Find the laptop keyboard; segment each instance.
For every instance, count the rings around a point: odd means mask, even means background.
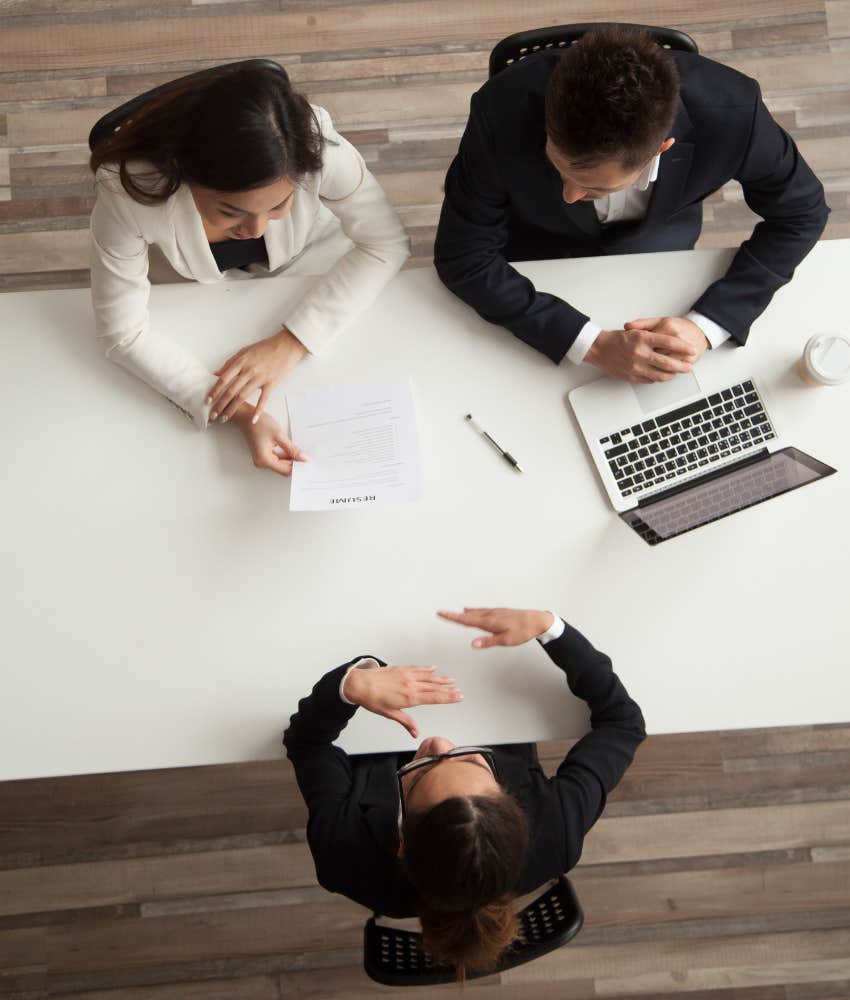
[[[792,488],[794,484],[786,469],[771,463],[758,461],[753,467],[717,479],[699,487],[698,491],[688,490],[678,495],[658,501],[656,505],[650,505],[651,517],[643,512],[645,508],[629,510],[622,517],[650,544],[654,544],[753,505],[777,494]],[[643,519],[648,518],[652,524]]]
[[[658,492],[659,487],[673,485],[672,480],[703,471],[776,436],[757,390],[752,381],[748,380],[654,418],[599,439],[622,497]]]

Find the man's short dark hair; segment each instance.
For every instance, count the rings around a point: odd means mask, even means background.
[[[609,160],[618,160],[625,170],[633,170],[650,160],[670,133],[677,106],[679,79],[677,66],[666,50],[657,44],[648,32],[626,28],[600,28],[588,32],[566,50],[556,66],[547,86],[545,109],[547,134],[556,147],[578,168],[588,168]]]

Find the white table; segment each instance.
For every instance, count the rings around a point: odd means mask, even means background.
[[[570,387],[597,376],[596,369],[556,366],[501,330],[487,325],[441,287],[431,269],[403,273],[328,356],[307,361],[287,382],[293,389],[411,373],[417,391],[426,488],[423,502],[394,510],[288,513],[288,481],[253,468],[237,430],[225,427],[200,434],[167,402],[101,357],[93,341],[87,291],[59,291],[0,295],[3,483],[2,582],[3,689],[0,704],[0,778],[214,763],[280,755],[280,735],[297,701],[324,671],[359,653],[374,653],[394,663],[436,663],[456,677],[466,696],[462,705],[417,710],[422,731],[469,743],[577,736],[586,726],[585,708],[568,695],[562,675],[533,642],[523,649],[473,652],[467,631],[435,619],[434,610],[467,604],[542,607],[560,612],[609,654],[655,732],[845,721],[850,713],[848,582],[848,387],[805,388],[791,368],[809,334],[845,321],[850,240],[820,244],[754,328],[749,348],[753,369],[767,384],[786,440],[841,470],[833,477],[651,548],[614,516],[592,468],[565,398]],[[562,293],[605,325],[659,313],[681,313],[725,266],[729,253],[711,251],[539,263],[523,267],[540,288]],[[154,288],[153,318],[212,364],[273,329],[305,278]],[[399,726],[360,711],[346,732],[344,744],[354,752],[411,746]],[[527,469],[517,476],[462,420],[470,411]],[[272,411],[286,413],[281,391]]]

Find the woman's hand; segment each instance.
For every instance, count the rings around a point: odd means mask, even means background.
[[[553,625],[554,617],[551,612],[500,608],[473,608],[465,607],[463,613],[444,611],[436,612],[441,618],[464,625],[481,629],[490,633],[490,636],[475,638],[471,644],[473,648],[486,648],[494,646],[513,646],[522,644],[546,632]]]
[[[207,403],[212,406],[209,420],[225,422],[231,418],[250,393],[259,388],[261,392],[253,414],[254,422],[258,421],[270,394],[287,372],[293,368],[308,351],[289,330],[285,328],[280,333],[243,348],[226,361],[215,373],[219,377],[207,398]]]
[[[248,404],[242,404],[236,415],[235,421],[242,433],[251,452],[254,464],[258,468],[266,468],[285,476],[291,476],[293,461],[308,461],[308,456],[288,438],[274,419],[269,414],[263,414],[256,421],[254,408]]]
[[[401,724],[415,740],[419,733],[415,720],[400,709],[426,704],[444,704],[458,702],[463,697],[452,678],[437,675],[435,666],[393,666],[381,668],[351,670],[343,685],[343,693],[348,700],[371,711]]]

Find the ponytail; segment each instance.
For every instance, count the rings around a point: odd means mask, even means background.
[[[508,895],[485,905],[471,912],[439,912],[423,907],[419,911],[425,949],[437,960],[456,967],[458,980],[463,981],[469,972],[485,972],[493,969],[504,952],[518,936],[519,926],[513,907],[514,895]]]

